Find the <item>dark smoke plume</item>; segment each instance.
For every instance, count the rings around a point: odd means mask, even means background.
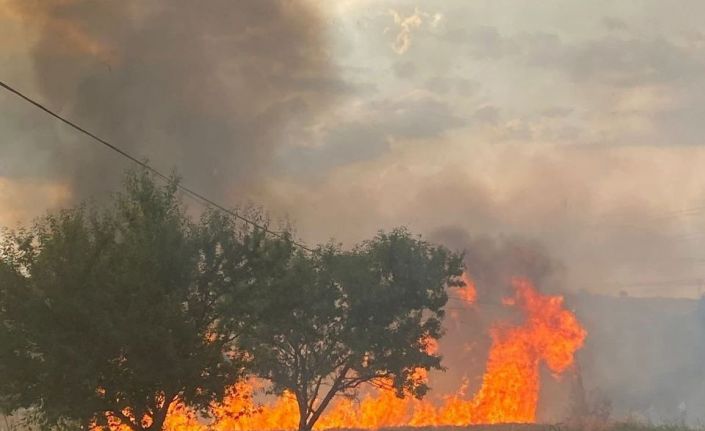
[[[36,26],[39,36],[32,53],[37,81],[47,103],[75,121],[126,150],[148,159],[155,167],[167,171],[175,168],[195,187],[221,199],[256,182],[266,171],[274,151],[283,138],[301,134],[343,88],[328,60],[323,24],[315,9],[303,1],[271,0],[244,1],[214,0],[203,2],[179,0],[100,2],[79,0],[54,2],[19,0],[12,5],[29,25]],[[56,128],[55,178],[71,182],[75,198],[81,199],[113,188],[126,164],[120,157],[61,128]]]
[[[537,241],[517,236],[495,236],[481,235],[473,236],[464,229],[456,227],[446,227],[436,231],[430,236],[434,241],[444,244],[453,249],[464,252],[465,257],[464,261],[466,269],[476,284],[479,300],[500,304],[502,298],[512,295],[511,281],[512,277],[526,277],[533,281],[539,289],[552,291],[558,288],[555,284],[555,277],[560,271],[561,265],[551,257],[542,245]]]

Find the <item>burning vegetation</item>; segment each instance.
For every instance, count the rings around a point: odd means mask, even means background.
[[[507,306],[520,308],[526,318],[521,326],[509,326],[499,323],[492,330],[492,344],[479,391],[471,399],[466,396],[466,384],[462,385],[455,394],[444,396],[440,404],[411,397],[399,398],[386,382],[378,382],[377,387],[357,400],[341,398],[331,406],[316,425],[314,429],[376,429],[389,427],[462,426],[477,424],[535,423],[540,388],[539,367],[544,363],[555,375],[559,375],[571,367],[574,361],[574,354],[583,344],[587,333],[572,313],[564,308],[563,297],[540,294],[528,279],[515,278],[512,282],[516,295],[504,301]],[[199,423],[194,415],[183,409],[176,410],[167,423],[168,430],[203,431],[210,429],[221,431],[292,430],[297,429],[297,406],[295,397],[288,393],[260,407],[254,400],[254,392],[264,386],[262,380],[238,383],[223,404],[214,407],[216,421],[208,427]],[[472,280],[464,272],[463,277],[464,285],[455,290],[466,298],[475,298]]]
[[[382,233],[346,252],[332,243],[309,251],[298,246],[287,233],[272,237],[259,226],[244,225],[217,211],[207,211],[198,223],[191,221],[179,200],[175,183],[158,187],[149,173],[141,171],[127,176],[125,193],[116,196],[113,208],[98,211],[81,207],[48,217],[32,229],[9,233],[3,242],[0,263],[1,338],[0,369],[5,377],[0,387],[0,406],[5,410],[28,409],[39,425],[118,431],[296,430],[517,423],[535,422],[542,364],[556,375],[569,369],[587,334],[573,314],[564,308],[562,297],[541,294],[527,278],[512,279],[513,295],[503,299],[501,306],[521,315],[521,322],[496,321],[490,329],[491,344],[479,389],[469,397],[466,381],[452,394],[427,397],[434,370],[443,370],[439,345],[449,294],[471,311],[483,306],[474,282],[463,269],[462,256],[414,237],[403,229]]]

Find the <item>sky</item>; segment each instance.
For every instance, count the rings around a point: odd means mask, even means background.
[[[705,277],[705,185],[703,136],[705,131],[705,32],[700,30],[705,4],[698,1],[561,1],[447,0],[430,2],[379,0],[229,2],[214,0],[198,7],[187,1],[109,2],[0,0],[0,78],[163,171],[177,170],[185,183],[228,206],[262,206],[276,219],[291,220],[302,240],[313,245],[333,238],[349,245],[373,236],[376,231],[402,225],[430,239],[464,250],[477,262],[510,261],[503,270],[512,271],[513,262],[550,262],[553,283],[562,289],[614,295],[698,297]],[[127,163],[6,93],[0,95],[0,225],[14,227],[44,213],[87,199],[96,199],[117,188]]]

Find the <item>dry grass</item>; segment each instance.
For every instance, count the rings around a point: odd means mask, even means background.
[[[705,431],[704,427],[690,427],[683,425],[657,425],[641,423],[634,421],[580,421],[582,422],[551,424],[507,424],[485,425],[434,427],[409,427],[385,428],[377,431]],[[341,430],[339,431],[361,431],[363,430]]]

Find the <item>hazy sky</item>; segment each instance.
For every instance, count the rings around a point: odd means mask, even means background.
[[[477,237],[520,238],[535,244],[559,263],[563,288],[617,294],[621,289],[632,295],[697,296],[699,278],[705,279],[705,150],[701,141],[705,127],[705,32],[701,31],[705,3],[698,1],[504,1],[450,0],[427,2],[372,0],[296,2],[207,2],[198,9],[182,1],[92,3],[80,1],[45,2],[0,0],[0,77],[164,170],[179,169],[186,182],[229,205],[247,202],[263,205],[275,216],[293,219],[303,240],[314,243],[333,237],[348,243],[371,236],[377,229],[403,225],[434,238],[439,230]],[[114,188],[124,164],[113,156],[3,92],[0,101],[0,225],[16,225],[48,210]]]

